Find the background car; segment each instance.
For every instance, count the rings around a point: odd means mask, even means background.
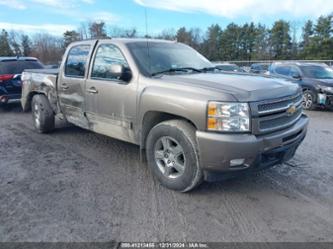
[[[0,57],[0,104],[3,105],[7,104],[8,102],[19,101],[21,97],[21,73],[26,69],[40,69],[44,68],[43,64],[37,59],[32,57]]]
[[[220,70],[230,72],[247,72],[238,66],[239,65],[228,63],[221,63],[219,64],[215,64],[215,67]]]
[[[268,70],[269,72],[269,66],[272,64],[268,63],[255,63],[251,65],[250,69],[250,73],[261,74],[267,74]]]
[[[319,105],[324,107],[333,106],[333,69],[325,64],[321,63],[310,63],[288,62],[278,62],[273,64],[270,68],[270,75],[275,76],[287,78],[293,82],[298,84],[302,87],[303,91],[303,108],[310,110],[315,109],[315,107]]]

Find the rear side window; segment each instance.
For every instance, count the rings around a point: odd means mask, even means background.
[[[290,67],[286,66],[278,66],[275,70],[276,73],[281,75],[288,76],[289,76],[290,72]]]
[[[81,77],[83,78],[85,74],[87,61],[90,50],[90,45],[80,45],[74,47],[70,49],[66,62],[65,69],[65,75],[71,77]]]
[[[11,61],[6,61],[0,62],[0,74],[20,74],[26,69],[41,69],[45,67],[38,61],[36,60],[26,60],[28,61],[22,60],[9,60]]]

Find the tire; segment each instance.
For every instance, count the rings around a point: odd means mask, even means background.
[[[31,109],[32,111],[33,120],[34,126],[37,132],[42,133],[47,133],[52,131],[55,127],[55,116],[53,111],[50,105],[48,100],[45,95],[38,94],[33,96]]]
[[[313,91],[309,90],[305,90],[304,92],[303,90],[303,103],[302,101],[303,109],[306,110],[312,110],[316,109],[316,95]]]
[[[187,122],[182,120],[169,120],[161,123],[152,128],[147,137],[146,149],[148,165],[153,174],[162,185],[169,189],[170,189],[182,192],[187,192],[200,185],[203,180],[203,174],[199,164],[197,148],[197,144],[195,136],[195,128]]]
[[[316,107],[315,103],[316,101],[316,95],[313,91],[309,90],[305,90],[304,92],[303,90],[303,103],[302,101],[303,109],[306,110],[314,110]]]

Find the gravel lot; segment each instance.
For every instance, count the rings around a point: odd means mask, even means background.
[[[21,113],[18,105],[8,110],[0,110],[0,241],[140,241],[262,241],[333,241],[333,111],[307,112],[311,119],[308,135],[294,159],[288,163],[248,177],[215,183],[205,183],[197,190],[188,194],[182,194],[167,190],[154,181],[145,164],[140,163],[137,147],[129,144],[74,127],[63,127],[48,135],[37,134],[33,131],[31,113]]]

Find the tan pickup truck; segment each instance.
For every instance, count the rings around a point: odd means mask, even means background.
[[[59,117],[77,126],[111,137],[139,145],[141,151],[146,151],[146,158],[153,174],[163,185],[171,189],[184,192],[188,191],[199,185],[204,180],[215,180],[279,164],[291,158],[306,135],[308,119],[302,110],[302,91],[298,85],[290,83],[284,80],[243,73],[223,73],[215,68],[213,64],[193,49],[183,44],[169,41],[140,39],[109,39],[75,42],[68,47],[59,70],[28,70],[23,73],[22,105],[24,110],[32,110],[34,125],[38,132],[51,132],[55,127],[55,117]]]

